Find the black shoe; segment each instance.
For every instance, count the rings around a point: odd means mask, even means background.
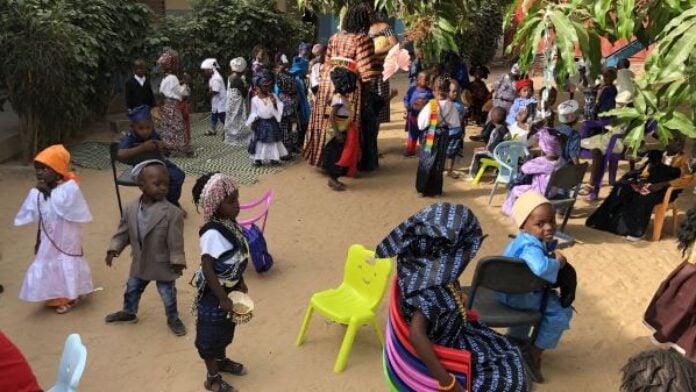
[[[128,313],[124,311],[119,311],[114,313],[113,313],[106,316],[105,320],[107,323],[120,322],[137,322],[137,316],[134,314]]]
[[[270,163],[271,166],[277,166],[281,164],[281,162],[276,160],[271,160]]]
[[[168,320],[168,325],[171,331],[177,336],[182,336],[186,335],[187,332],[185,326],[182,321],[178,318],[177,319],[169,321]]]
[[[544,383],[544,378],[539,365],[536,364],[531,356],[528,351],[523,352],[523,361],[525,366],[525,370],[529,378],[535,383],[541,384]]]
[[[289,155],[286,155],[282,157],[281,156],[281,161],[289,161],[293,159],[295,157],[291,154],[287,154]]]
[[[256,160],[255,162],[254,160],[253,166],[258,167],[262,166],[262,163],[264,163],[260,160]]]
[[[1,284],[0,286],[0,293],[3,293],[4,292],[4,288]]]

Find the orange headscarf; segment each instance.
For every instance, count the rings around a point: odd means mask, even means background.
[[[76,174],[70,170],[70,154],[66,148],[61,144],[57,144],[48,147],[37,154],[34,160],[47,166],[62,176],[64,180],[74,180],[78,183],[78,178]]]

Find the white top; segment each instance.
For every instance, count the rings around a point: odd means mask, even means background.
[[[221,75],[216,71],[215,71],[213,75],[209,80],[208,85],[210,90],[215,92],[218,94],[213,95],[211,99],[211,113],[222,113],[226,112],[226,87],[223,79]]]
[[[142,77],[135,74],[134,73],[134,77],[137,82],[142,86],[144,86],[146,79],[145,75],[144,77],[143,75]]]
[[[321,78],[321,68],[322,64],[317,62],[312,66],[310,76],[310,87],[314,87],[319,86]]]
[[[275,94],[272,94],[276,102],[276,107],[275,109],[269,97],[265,99],[261,99],[258,95],[253,97],[251,101],[251,105],[250,114],[245,125],[250,126],[258,119],[269,119],[274,118],[279,122],[281,121],[283,110],[283,104]]]
[[[444,122],[448,128],[456,128],[461,127],[461,123],[459,113],[451,100],[446,99],[438,101],[439,109],[438,117],[440,122]],[[419,129],[423,130],[428,128],[430,124],[431,106],[429,101],[418,114],[418,125]]]
[[[39,208],[41,208],[42,215],[45,222],[53,221],[59,219],[76,223],[86,223],[93,219],[86,201],[75,181],[70,180],[60,184],[52,190],[47,201],[37,188],[32,188],[16,216],[14,222],[15,226],[19,226],[37,222],[39,221]]]
[[[165,98],[172,99],[180,101],[185,97],[189,95],[189,90],[187,85],[181,85],[179,80],[176,75],[172,74],[168,74],[161,82],[160,87],[160,92]]]
[[[224,253],[234,248],[232,244],[219,232],[216,230],[208,230],[200,237],[199,242],[201,250],[201,255],[208,255],[217,259]]]
[[[529,132],[530,131],[519,126],[517,122],[516,122],[508,127],[511,137],[512,140],[521,142],[522,143],[527,144],[527,140]]]

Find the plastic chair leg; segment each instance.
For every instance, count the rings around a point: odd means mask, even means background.
[[[472,183],[472,185],[477,185],[488,167],[488,165],[482,163]]]
[[[614,159],[610,159],[608,167],[608,178],[609,184],[613,186],[615,184],[618,168],[618,160]]]
[[[353,345],[354,339],[358,329],[361,326],[355,321],[351,320],[349,324],[345,335],[340,348],[338,356],[335,363],[334,370],[333,368],[334,373],[340,373],[343,371]]]
[[[652,241],[659,241],[661,238],[664,222],[666,211],[666,207],[660,204],[655,211]]]
[[[676,237],[678,232],[679,220],[678,210],[675,205],[672,209],[672,235]]]
[[[376,334],[378,339],[383,347],[384,347],[385,343],[382,331],[377,321],[376,317],[374,318],[373,318],[371,323]]]
[[[310,304],[305,314],[305,316],[298,336],[296,340],[296,346],[301,346],[304,340],[304,337],[313,313],[313,307],[310,302]]]
[[[490,205],[492,201],[492,199],[497,189],[498,184],[498,180],[496,179],[494,183],[488,199],[488,205]]]

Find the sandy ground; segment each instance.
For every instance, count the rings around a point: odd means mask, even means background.
[[[271,272],[259,277],[250,266],[245,277],[256,304],[255,320],[237,329],[237,335],[227,354],[248,366],[249,374],[243,378],[226,377],[244,391],[386,391],[380,363],[380,345],[370,328],[363,328],[357,336],[346,370],[338,376],[331,371],[345,329],[314,316],[303,347],[294,347],[295,340],[310,294],[340,283],[347,248],[356,242],[372,248],[399,222],[434,200],[419,198],[414,188],[417,159],[402,158],[403,133],[401,105],[394,101],[393,123],[384,127],[379,141],[384,156],[379,171],[349,181],[349,191],[339,194],[328,190],[324,176],[304,163],[293,164],[279,174],[263,177],[258,184],[241,188],[242,201],[253,200],[271,188],[276,191],[265,235],[276,263]],[[0,167],[0,245],[3,257],[0,263],[0,281],[6,288],[0,299],[0,328],[21,348],[31,364],[41,384],[47,388],[55,382],[56,370],[65,337],[70,333],[79,332],[88,349],[88,362],[81,386],[82,391],[201,391],[206,369],[194,350],[195,326],[190,310],[193,292],[187,281],[198,262],[197,230],[201,222],[191,202],[192,177],[185,181],[183,203],[190,213],[184,228],[189,267],[178,283],[180,315],[190,331],[186,337],[177,338],[167,330],[161,301],[153,286],[143,296],[139,314],[140,322],[133,325],[105,325],[104,315],[120,308],[130,260],[126,252],[110,270],[103,263],[105,250],[119,218],[110,171],[80,170],[81,186],[94,215],[94,221],[86,226],[84,249],[92,268],[95,286],[104,287],[71,313],[59,316],[38,304],[21,303],[17,298],[23,275],[32,259],[36,226],[13,228],[12,219],[34,181],[33,171],[7,164]],[[566,230],[583,242],[565,251],[578,272],[577,312],[558,349],[546,353],[544,367],[547,383],[536,390],[542,391],[617,391],[620,369],[630,355],[652,347],[640,318],[657,285],[679,262],[673,236],[667,236],[660,242],[628,242],[622,238],[585,228],[583,222],[593,208],[582,200]],[[443,200],[465,204],[474,210],[489,236],[477,258],[501,253],[515,229],[499,211],[503,200],[502,189],[490,207],[486,205],[491,183],[473,187],[467,181],[446,179]],[[463,284],[471,281],[475,259],[462,277]],[[126,201],[137,197],[135,189],[122,189]],[[691,192],[680,200],[682,207],[694,204]],[[379,312],[380,323],[384,323],[386,312],[383,305]],[[466,162],[467,166],[472,146],[467,142]],[[470,126],[468,134],[477,132]]]

